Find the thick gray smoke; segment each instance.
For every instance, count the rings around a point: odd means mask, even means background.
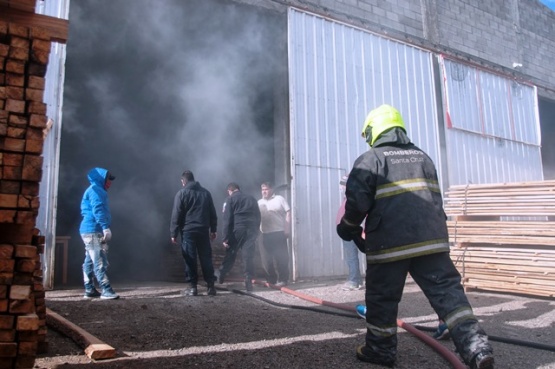
[[[218,211],[224,200],[226,183],[237,181],[244,191],[259,197],[258,186],[264,180],[273,180],[273,103],[276,79],[284,76],[283,65],[285,25],[284,15],[261,13],[252,7],[241,6],[230,1],[137,0],[133,1],[96,0],[71,2],[70,29],[67,50],[57,227],[57,235],[72,235],[70,275],[79,284],[83,251],[78,232],[80,219],[79,206],[82,194],[88,184],[86,174],[91,167],[106,167],[117,176],[109,192],[114,234],[110,256],[114,268],[108,273],[112,279],[129,281],[158,278],[163,254],[169,245],[169,220],[174,194],[180,187],[179,177],[184,169],[191,169],[201,184],[212,192]]]

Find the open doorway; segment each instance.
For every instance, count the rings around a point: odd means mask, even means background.
[[[275,95],[284,92],[281,81],[286,80],[286,16],[256,7],[215,0],[198,2],[168,1],[153,6],[151,1],[137,0],[130,7],[128,3],[100,0],[96,2],[73,2],[69,14],[71,40],[68,44],[61,148],[57,235],[70,237],[67,274],[68,284],[80,284],[82,279],[83,248],[78,231],[80,220],[79,208],[82,194],[88,185],[86,176],[89,169],[99,166],[108,169],[117,177],[109,191],[113,237],[110,252],[111,269],[108,273],[113,282],[165,280],[175,267],[167,264],[167,254],[175,255],[176,268],[182,268],[181,255],[169,241],[169,222],[174,195],[179,190],[181,173],[186,169],[193,171],[198,182],[212,193],[217,211],[222,208],[227,182],[239,182],[243,191],[260,197],[259,184],[267,180],[274,181],[276,156],[285,144],[275,142],[276,128],[287,126],[288,122],[275,116],[284,109],[275,105],[287,100]]]

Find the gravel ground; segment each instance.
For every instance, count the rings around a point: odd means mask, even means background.
[[[355,347],[364,342],[365,323],[352,312],[308,301],[287,293],[257,285],[252,295],[244,294],[241,283],[228,283],[218,286],[218,296],[207,296],[204,288],[199,288],[200,295],[196,297],[181,296],[181,292],[187,285],[171,283],[158,283],[153,285],[115,286],[116,291],[122,296],[119,300],[82,299],[82,288],[50,291],[46,293],[46,306],[118,350],[116,359],[93,361],[83,354],[83,349],[66,337],[49,328],[47,336],[49,351],[37,357],[34,368],[81,368],[86,365],[92,365],[96,368],[170,369],[177,368],[255,368],[259,369],[288,368],[381,368],[356,360]],[[492,337],[555,345],[555,300],[487,293],[469,292],[468,296],[487,333]],[[555,352],[516,344],[493,341],[497,369],[555,369]],[[451,364],[424,343],[403,329],[399,329],[398,357],[395,369],[427,369],[452,368]],[[288,288],[324,301],[347,304],[350,308],[364,301],[364,291],[341,291],[342,280],[311,280],[291,284]],[[436,326],[436,317],[422,293],[412,281],[408,279],[398,318],[409,324],[431,328]],[[454,347],[451,341],[439,341],[452,352]]]

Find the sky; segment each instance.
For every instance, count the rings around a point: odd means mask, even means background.
[[[540,0],[541,4],[542,3],[549,8],[554,11],[555,11],[555,0]]]
[[[113,237],[110,256],[115,266],[109,276],[116,281],[149,279],[166,267],[161,261],[171,247],[169,225],[174,196],[181,186],[180,175],[186,169],[193,171],[198,182],[212,193],[217,211],[222,208],[228,182],[237,182],[244,191],[260,198],[259,185],[264,181],[273,181],[273,97],[276,74],[285,63],[277,62],[281,35],[285,35],[285,24],[272,14],[260,14],[253,8],[216,0],[205,0],[201,2],[135,0],[132,7],[125,0],[72,1],[69,18],[70,26],[67,50],[61,147],[57,235],[71,235],[71,274],[79,278],[83,254],[78,228],[81,219],[79,208],[82,195],[88,184],[86,173],[96,165],[109,170],[117,177],[109,191]],[[182,256],[172,248],[172,255]]]

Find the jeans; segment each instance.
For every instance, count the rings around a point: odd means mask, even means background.
[[[344,257],[349,270],[348,281],[354,284],[362,285],[362,279],[360,271],[359,260],[358,255],[360,251],[352,241],[343,241]]]
[[[111,290],[109,279],[106,273],[106,270],[109,265],[107,258],[108,245],[105,243],[100,243],[103,236],[101,233],[91,233],[89,234],[81,234],[81,237],[85,245],[85,257],[83,265],[83,274],[85,290],[90,291],[94,289],[94,279],[96,279],[102,291]]]
[[[196,287],[198,283],[198,277],[197,256],[200,262],[203,278],[209,287],[214,285],[215,278],[212,260],[212,250],[208,230],[204,231],[192,231],[182,232],[182,242],[181,247],[182,255],[185,261],[186,267],[185,269],[188,274],[189,282],[192,287]]]

